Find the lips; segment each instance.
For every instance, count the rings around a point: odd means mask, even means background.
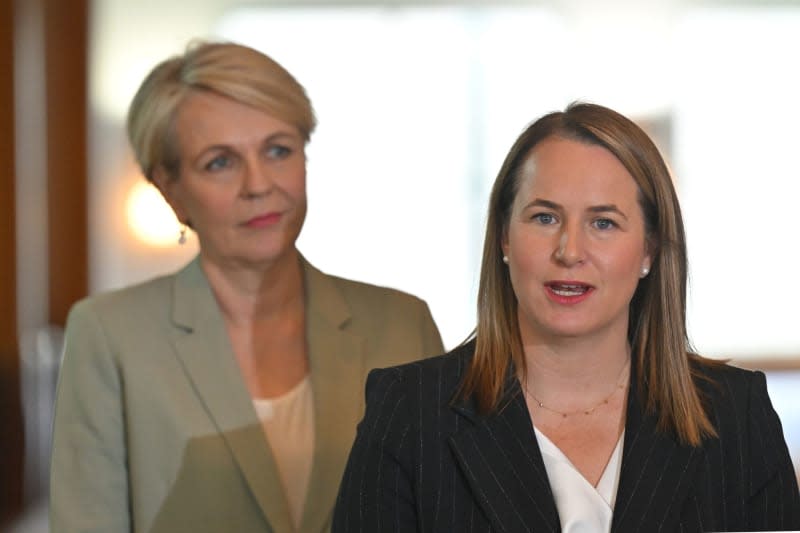
[[[556,303],[569,305],[579,303],[587,299],[594,289],[592,285],[580,282],[571,281],[553,281],[545,283],[546,292],[550,299]]]
[[[589,285],[581,283],[571,283],[551,282],[546,285],[557,295],[566,297],[573,296],[578,296],[587,292],[592,288]]]
[[[244,225],[252,228],[256,228],[268,226],[272,225],[278,222],[281,217],[281,213],[276,212],[268,213],[254,217],[246,221]]]

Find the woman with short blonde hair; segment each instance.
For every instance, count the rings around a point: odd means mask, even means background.
[[[143,173],[159,189],[181,223],[196,233],[200,254],[179,272],[81,301],[70,311],[56,403],[51,481],[50,522],[52,532],[219,532],[322,533],[329,530],[336,490],[364,403],[360,392],[368,370],[442,352],[442,342],[426,303],[409,294],[325,274],[307,262],[295,245],[306,216],[306,148],[316,121],[304,89],[281,65],[260,52],[234,43],[197,43],[181,55],[159,63],[141,84],[128,115],[128,135]]]

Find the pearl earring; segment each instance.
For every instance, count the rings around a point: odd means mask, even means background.
[[[507,264],[509,263],[509,259],[507,255],[504,255],[502,259],[505,264]]]
[[[647,276],[649,272],[649,268],[647,267],[643,267],[641,271],[641,276],[639,277],[643,278]]]

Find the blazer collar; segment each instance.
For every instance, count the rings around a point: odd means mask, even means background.
[[[270,525],[277,532],[293,530],[278,471],[235,359],[218,305],[200,265],[197,257],[176,275],[173,287],[173,320],[177,328],[174,343],[177,354],[199,397],[228,447],[248,486]]]
[[[302,258],[306,287],[307,337],[315,413],[315,433],[314,458],[305,508],[300,527],[301,533],[318,533],[331,518],[342,474],[351,448],[356,426],[362,414],[366,348],[365,339],[349,330],[352,313],[344,295],[334,279],[316,269]]]
[[[293,531],[277,467],[253,407],[234,357],[217,303],[197,257],[175,277],[172,319],[180,331],[175,343],[178,354],[200,397],[229,447],[241,471],[270,524],[276,532]],[[306,294],[306,322],[311,381],[314,398],[315,444],[306,504],[299,531],[313,533],[320,532],[330,518],[355,429],[362,412],[365,340],[347,329],[353,315],[344,295],[333,279],[315,268],[301,256]]]
[[[217,303],[214,297],[205,274],[202,269],[199,256],[197,256],[175,275],[172,303],[172,319],[176,325],[188,331],[192,330],[199,324],[212,320],[221,319]],[[317,269],[300,254],[301,266],[303,273],[306,292],[305,301],[307,315],[319,318],[339,330],[352,318],[351,310],[341,291],[331,277]]]
[[[485,416],[478,415],[472,399],[456,401],[452,409],[472,422],[450,438],[450,445],[480,506],[498,531],[560,531],[560,521],[541,454],[520,385],[510,373],[505,399],[500,410]],[[632,378],[629,393],[621,470],[611,529],[611,533],[672,530],[679,519],[681,506],[687,497],[703,455],[702,449],[681,445],[674,436],[657,430],[657,416],[643,412],[637,388]]]
[[[636,380],[632,377],[630,385],[626,418],[626,427],[621,470],[611,529],[612,533],[647,531],[673,531],[680,518],[680,511],[695,481],[696,472],[704,454],[702,446],[697,448],[681,444],[674,434],[661,431],[657,427],[657,414],[644,412],[643,401],[636,385]],[[632,369],[631,376],[637,373]]]
[[[477,414],[472,400],[455,402],[453,409],[473,422],[450,438],[449,443],[479,504],[497,531],[560,531],[560,522],[544,464],[521,389],[516,379],[509,379],[505,396],[498,411],[485,416]]]

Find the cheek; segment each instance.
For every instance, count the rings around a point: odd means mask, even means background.
[[[629,281],[635,285],[638,281],[645,256],[644,250],[636,247],[629,246],[616,250],[610,250],[602,259],[608,271],[621,281]]]
[[[510,263],[509,265],[512,275],[516,273],[519,281],[524,282],[526,277],[534,276],[540,271],[547,267],[549,263],[549,254],[547,251],[548,246],[546,240],[535,236],[528,232],[514,232],[513,230],[509,232],[508,243],[504,248],[505,252],[509,252]]]
[[[197,230],[197,226],[209,226],[214,227],[231,218],[232,214],[232,202],[225,194],[219,193],[217,194],[198,194],[186,199],[184,205],[187,216],[192,222]]]
[[[291,194],[293,198],[300,202],[305,203],[306,199],[306,177],[305,168],[303,167],[297,174],[295,178],[291,180],[290,185],[291,190]]]
[[[306,204],[306,184],[304,176],[302,179],[298,179],[290,190],[290,195],[294,198],[297,203]]]
[[[285,161],[276,170],[275,178],[280,181],[280,187],[287,191],[298,192],[305,190],[306,182],[306,167],[304,159],[297,158]]]

